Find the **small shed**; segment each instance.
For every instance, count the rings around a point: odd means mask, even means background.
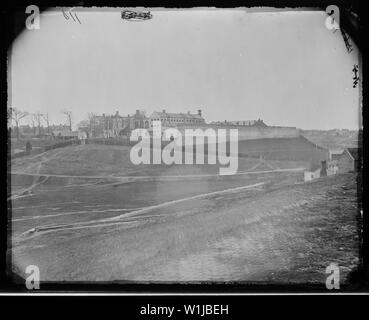
[[[304,171],[304,181],[310,181],[315,179],[320,178],[322,169],[321,165],[317,164],[313,164],[310,168],[309,170]]]
[[[339,173],[341,173],[360,170],[361,166],[361,149],[359,148],[346,148],[341,155],[338,160],[338,169]]]

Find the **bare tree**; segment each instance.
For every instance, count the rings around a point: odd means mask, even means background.
[[[50,128],[49,115],[50,114],[46,113],[42,115],[45,122],[46,122],[47,128],[47,132],[50,133]]]
[[[10,117],[15,123],[17,130],[17,138],[19,141],[19,124],[20,120],[28,116],[28,112],[25,112],[13,107],[11,107],[9,111],[8,109],[8,118]],[[9,113],[10,111],[10,115]]]
[[[69,122],[70,131],[72,131],[72,112],[68,110],[64,109],[62,112],[63,114],[67,116],[68,124]]]
[[[36,112],[38,113],[33,114],[33,118],[35,122],[37,125],[37,134],[40,135],[41,131],[41,121],[43,117],[43,114],[39,113],[41,112]]]
[[[89,114],[88,112],[89,127],[90,135],[93,136],[95,131],[95,123],[96,117],[97,115],[95,113],[91,112]]]
[[[33,135],[36,135],[36,128],[34,116],[32,115],[30,118],[31,126],[33,130]]]

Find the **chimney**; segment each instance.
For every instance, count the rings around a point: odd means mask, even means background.
[[[190,114],[190,111],[188,111],[187,114]]]
[[[136,115],[139,115],[139,110],[137,108],[136,113]]]
[[[116,116],[119,116],[119,111],[116,111]]]
[[[201,117],[202,116],[202,112],[200,108],[198,111],[198,115]]]
[[[102,113],[102,116],[105,117],[105,113]]]
[[[162,113],[166,113],[166,110],[164,109],[163,108]]]
[[[131,121],[131,117],[129,113],[127,116],[127,127],[129,132],[131,129],[131,124],[130,126]]]

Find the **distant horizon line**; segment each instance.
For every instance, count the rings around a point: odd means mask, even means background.
[[[203,108],[199,107],[196,108],[194,113],[189,110],[184,112],[183,111],[173,112],[168,112],[166,108],[163,106],[161,110],[156,110],[149,112],[143,108],[137,109],[133,112],[125,114],[118,110],[110,113],[90,111],[97,116],[102,116],[104,115],[113,117],[117,114],[122,117],[134,116],[137,111],[145,114],[148,119],[152,113],[164,111],[169,114],[188,114],[197,115],[199,110],[203,113],[201,115],[204,119],[206,124],[210,124],[214,122],[224,123],[225,121],[230,122],[241,121],[239,122],[248,121],[255,121],[260,120],[264,122],[268,127],[293,127],[300,130],[307,131],[330,131],[339,130],[358,131],[363,130],[362,124],[355,128],[340,127],[322,128],[312,128],[300,127],[295,125],[287,124],[277,124],[266,121],[262,118],[260,116],[254,119],[238,120],[222,119],[224,120],[205,120]],[[88,113],[85,117],[74,122],[72,116],[72,128],[78,129],[78,124],[83,121],[88,121]],[[26,112],[30,115],[39,113],[53,115],[54,113],[36,111],[32,112]],[[62,122],[58,123],[54,122],[50,126],[55,126],[62,125],[69,126],[69,124]],[[19,126],[27,126],[33,127],[29,122],[26,124],[19,124]],[[47,128],[47,126],[41,125],[42,128]],[[71,110],[71,111],[73,115],[73,110]],[[23,120],[26,121],[25,117]]]

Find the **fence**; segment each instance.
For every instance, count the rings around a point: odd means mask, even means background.
[[[77,139],[73,139],[69,140],[42,147],[42,148],[33,149],[31,152],[27,151],[23,151],[12,154],[11,155],[10,148],[8,150],[8,159],[11,160],[27,156],[28,155],[36,155],[46,151],[53,150],[53,149],[65,147],[70,145],[81,144],[81,140]]]

